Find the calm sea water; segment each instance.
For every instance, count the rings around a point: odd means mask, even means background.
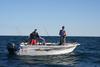
[[[67,37],[67,42],[76,42],[80,43],[80,46],[79,46],[71,53],[63,55],[51,56],[11,56],[7,54],[6,45],[9,42],[13,41],[15,43],[19,43],[24,40],[27,40],[28,37],[26,36],[0,36],[0,67],[100,67],[100,37]],[[51,36],[53,37],[43,37],[45,38],[47,42],[57,42],[59,41],[59,37]]]

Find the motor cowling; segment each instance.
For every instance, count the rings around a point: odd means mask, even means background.
[[[17,50],[16,47],[15,43],[8,43],[7,45],[7,49],[10,55],[11,54],[15,54]]]

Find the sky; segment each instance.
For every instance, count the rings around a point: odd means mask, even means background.
[[[65,25],[65,29],[67,33],[67,36],[100,36],[100,4],[100,0],[0,0],[0,35],[29,35],[35,29],[37,29],[39,33],[39,35],[44,36],[58,36],[59,31],[63,25],[64,27]]]

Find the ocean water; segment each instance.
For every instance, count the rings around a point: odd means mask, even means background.
[[[49,56],[19,56],[13,55],[15,56],[8,55],[6,48],[7,43],[9,42],[13,42],[17,44],[24,40],[26,40],[29,38],[26,36],[0,36],[0,67],[100,67],[100,37],[73,37],[75,36],[71,37],[67,37],[67,42],[77,42],[81,44],[72,52],[68,54],[63,55]],[[53,36],[47,36],[43,37],[46,39],[46,42],[59,42],[59,37]]]

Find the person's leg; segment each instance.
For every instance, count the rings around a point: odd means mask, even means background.
[[[60,44],[58,45],[62,45],[63,43],[63,37],[60,37]]]
[[[62,45],[64,45],[64,37],[62,37]]]
[[[33,40],[31,40],[31,46],[33,44]]]
[[[37,40],[32,39],[31,44],[32,45],[36,45],[37,44]]]
[[[38,44],[37,43],[37,40],[34,40],[34,45]]]

